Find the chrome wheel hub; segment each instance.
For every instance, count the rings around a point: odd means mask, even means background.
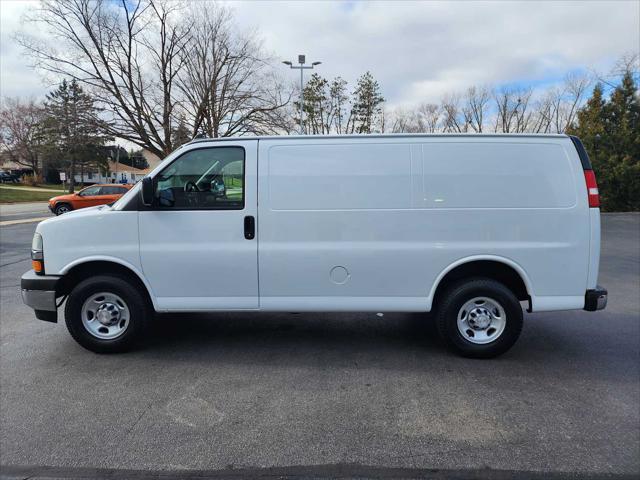
[[[102,292],[91,295],[84,303],[81,312],[82,321],[83,325],[88,332],[95,337],[106,340],[117,338],[125,332],[129,324],[130,314],[128,307],[121,297],[115,294],[108,292]]]
[[[468,301],[460,308],[457,318],[457,324],[459,332],[467,341],[477,344],[486,344],[495,341],[504,331],[506,324],[506,314],[501,304],[495,300],[487,297],[477,297]]]
[[[96,312],[96,319],[103,325],[108,326],[116,324],[120,319],[121,316],[119,308],[114,303],[105,302],[99,306]]]
[[[478,330],[484,330],[490,325],[491,321],[491,315],[489,311],[485,308],[480,307],[476,307],[469,312],[469,316],[468,320],[469,324],[473,329]]]

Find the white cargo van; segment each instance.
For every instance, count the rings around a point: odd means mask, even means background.
[[[308,311],[435,312],[440,333],[449,346],[465,356],[492,357],[508,350],[518,338],[523,324],[523,307],[532,312],[578,309],[593,311],[606,307],[607,291],[597,285],[600,243],[599,191],[586,153],[579,139],[563,135],[368,135],[364,136],[298,136],[194,140],[171,154],[145,179],[113,205],[85,209],[41,222],[37,227],[32,246],[33,269],[22,277],[22,297],[40,320],[57,321],[57,309],[66,298],[65,317],[70,334],[83,346],[97,352],[123,351],[140,339],[153,312],[233,311]]]

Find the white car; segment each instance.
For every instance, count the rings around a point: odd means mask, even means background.
[[[597,285],[600,245],[599,193],[587,155],[579,139],[563,135],[367,135],[363,136],[303,136],[209,139],[195,140],[171,154],[157,168],[112,206],[95,207],[46,220],[38,224],[32,246],[33,269],[22,277],[22,297],[39,319],[57,322],[57,308],[66,297],[65,318],[70,334],[83,346],[95,352],[123,351],[144,336],[144,327],[156,312],[229,311],[306,311],[435,312],[439,331],[451,348],[468,357],[492,357],[507,351],[521,334],[524,307],[530,312],[581,309],[592,311],[606,307],[607,291]]]

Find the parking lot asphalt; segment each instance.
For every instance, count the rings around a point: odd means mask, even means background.
[[[122,355],[97,355],[84,350],[71,339],[63,325],[38,321],[20,299],[19,276],[29,268],[29,246],[35,223],[0,227],[0,463],[6,466],[50,466],[67,468],[109,468],[182,471],[188,469],[247,472],[297,471],[300,476],[331,475],[331,465],[349,465],[353,475],[386,477],[395,467],[407,477],[421,469],[532,472],[640,475],[640,216],[635,214],[603,215],[603,247],[599,282],[609,289],[609,305],[603,312],[551,312],[525,315],[524,333],[513,349],[498,359],[484,361],[463,359],[448,352],[437,338],[428,315],[415,314],[266,314],[171,315],[158,317],[142,350]]]

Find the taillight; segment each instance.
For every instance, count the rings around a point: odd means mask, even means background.
[[[594,208],[600,206],[599,192],[594,172],[593,170],[584,170],[586,184],[588,195],[588,199],[589,207]]]

